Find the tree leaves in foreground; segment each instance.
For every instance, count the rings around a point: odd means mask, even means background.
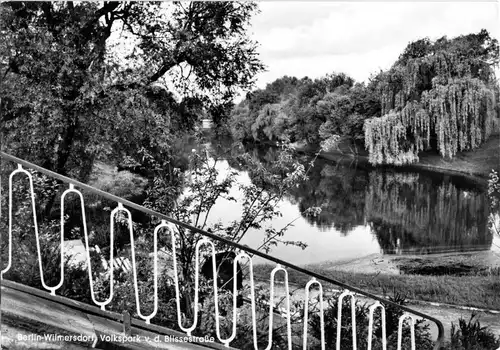
[[[2,149],[62,174],[85,180],[89,176],[95,158],[111,156],[115,159],[127,155],[139,160],[144,151],[162,158],[170,143],[171,134],[182,128],[192,128],[196,118],[212,105],[222,105],[231,99],[237,89],[251,86],[255,74],[263,68],[256,54],[255,43],[247,37],[245,31],[251,16],[256,10],[256,4],[229,2],[158,3],[116,2],[8,2],[0,4],[0,21],[2,34],[0,68],[2,83],[0,87]]]

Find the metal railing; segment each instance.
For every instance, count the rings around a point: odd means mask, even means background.
[[[87,265],[92,301],[103,310],[113,300],[114,264],[113,250],[115,217],[120,211],[126,214],[130,236],[131,258],[137,315],[148,324],[153,320],[158,310],[158,235],[161,230],[169,231],[171,237],[178,327],[189,336],[196,330],[198,321],[200,268],[200,249],[203,244],[209,246],[211,251],[213,276],[217,276],[216,253],[214,242],[222,243],[240,251],[233,262],[233,293],[232,332],[227,338],[222,338],[219,321],[220,312],[219,308],[217,278],[213,278],[213,290],[215,301],[215,329],[218,340],[227,347],[235,339],[237,332],[237,267],[239,262],[246,258],[249,268],[250,296],[254,348],[258,350],[255,285],[252,256],[257,256],[277,264],[270,274],[269,325],[269,335],[266,350],[271,348],[273,337],[274,291],[275,274],[280,271],[284,272],[285,282],[287,341],[288,350],[292,348],[291,307],[287,268],[307,275],[311,278],[305,287],[302,342],[305,350],[308,346],[308,326],[310,291],[312,284],[319,287],[319,306],[320,340],[321,348],[325,350],[325,333],[332,330],[325,329],[323,283],[334,285],[345,290],[338,298],[336,350],[341,350],[342,305],[344,297],[350,297],[351,303],[352,348],[357,349],[356,332],[356,294],[375,301],[369,308],[367,338],[368,350],[372,349],[375,311],[380,308],[382,332],[381,340],[383,349],[387,349],[386,318],[385,311],[388,306],[396,307],[404,312],[398,323],[398,349],[402,348],[403,325],[406,319],[410,319],[411,349],[416,349],[415,328],[417,318],[422,318],[435,324],[438,331],[437,339],[434,344],[434,349],[439,349],[444,339],[444,326],[438,319],[355,287],[279,259],[190,225],[62,175],[53,172],[0,151],[1,160],[17,163],[18,168],[9,175],[8,212],[8,261],[6,266],[1,272],[1,278],[12,267],[13,179],[16,174],[23,174],[28,177],[41,281],[42,286],[54,296],[64,281],[64,233],[65,197],[70,193],[76,194],[80,199]],[[50,287],[45,283],[43,271],[35,201],[35,195],[32,174],[23,168],[28,168],[69,185],[62,195],[60,212],[61,216],[61,269],[59,284]],[[76,187],[117,203],[116,208],[111,211],[110,218],[109,280],[110,286],[109,296],[104,302],[96,299],[93,281],[84,198],[81,192]],[[148,315],[143,315],[140,308],[135,247],[131,212],[125,206],[160,219],[161,223],[155,227],[153,234],[154,268],[154,310]],[[193,321],[191,327],[185,327],[182,321],[179,283],[176,254],[176,235],[172,225],[176,225],[204,237],[196,243],[194,305]]]

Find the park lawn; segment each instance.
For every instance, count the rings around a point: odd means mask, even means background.
[[[448,276],[397,275],[369,273],[355,273],[330,270],[314,269],[313,271],[321,275],[347,284],[356,287],[373,294],[390,296],[397,292],[404,294],[407,299],[443,303],[487,309],[500,310],[500,276],[496,275],[482,276]],[[310,280],[309,276],[291,269],[287,269],[290,284],[302,287]],[[274,267],[273,265],[260,265],[254,269],[255,278],[259,280],[268,281],[270,273]],[[339,289],[334,285],[323,284],[325,288]],[[279,281],[283,279],[282,274],[278,273],[275,278]]]
[[[456,156],[450,160],[442,157],[435,152],[421,152],[419,155],[419,162],[399,167],[391,165],[379,166],[380,167],[391,167],[413,171],[423,170],[460,175],[464,175],[481,178],[487,178],[492,169],[500,171],[500,134],[492,135],[478,150],[458,152]],[[319,153],[321,157],[332,161],[347,161],[351,162],[355,159],[357,166],[366,166],[373,168],[368,162],[368,154],[366,150],[358,147],[358,155],[354,156],[350,149],[345,145],[341,145],[340,151],[324,152]],[[296,147],[298,150],[307,153],[312,154],[316,151],[309,146]]]
[[[417,165],[418,166],[432,170],[450,171],[479,176],[486,178],[493,168],[498,171],[500,167],[500,135],[495,135],[490,137],[486,143],[476,150],[472,151],[458,152],[456,156],[453,160],[448,160],[443,158],[436,154],[423,153]]]

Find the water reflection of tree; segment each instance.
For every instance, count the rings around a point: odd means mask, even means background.
[[[355,227],[369,222],[376,237],[384,253],[390,254],[401,252],[428,253],[442,251],[463,251],[490,248],[492,241],[492,236],[487,227],[488,209],[484,194],[474,185],[453,177],[432,174],[406,173],[363,169],[347,162],[317,159],[308,172],[309,180],[290,190],[286,200],[298,205],[300,212],[312,207],[322,207],[322,212],[317,216],[303,216],[308,223],[325,232],[333,228],[346,235]],[[251,179],[255,181],[254,169],[236,156],[243,150],[268,169],[272,169],[281,149],[277,147],[246,145],[240,149],[235,146],[229,148],[231,156],[226,158],[230,166],[240,171],[246,171]],[[303,155],[296,155],[296,159],[307,168],[313,157]]]
[[[300,212],[302,212],[309,207],[318,206],[322,208],[321,214],[316,217],[306,217],[305,219],[311,224],[315,225],[321,230],[327,230],[333,227],[346,236],[354,227],[364,224],[364,209],[365,191],[367,184],[367,173],[347,163],[328,164],[324,161],[318,161],[317,165],[311,169],[309,176],[309,180],[298,188],[292,191],[292,195],[298,199]]]
[[[427,253],[447,251],[464,251],[491,248],[492,236],[487,227],[488,208],[485,199],[484,194],[477,191],[460,188],[448,178],[438,180],[416,174],[371,172],[369,176],[369,184],[366,194],[366,214],[375,235],[384,253],[388,254],[401,253]]]
[[[321,207],[323,211],[317,216],[303,216],[308,223],[315,226],[324,231],[334,228],[346,235],[355,227],[364,223],[365,195],[365,190],[368,183],[368,176],[366,171],[361,170],[348,162],[335,162],[317,159],[314,164],[308,171],[309,180],[302,183],[299,187],[291,189],[287,198],[292,204],[297,204],[301,213],[312,207]],[[280,151],[280,147],[259,146],[247,145],[246,150],[252,157],[268,168],[272,168],[278,157]],[[253,179],[253,169],[233,159],[228,159],[229,165],[238,170],[248,172],[250,178]],[[296,159],[308,168],[313,157],[305,155],[297,155]]]

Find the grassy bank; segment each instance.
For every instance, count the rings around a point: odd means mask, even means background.
[[[494,135],[489,138],[489,140],[478,149],[473,151],[459,152],[454,159],[450,160],[445,159],[435,152],[424,152],[419,155],[419,162],[414,164],[409,165],[399,168],[410,170],[428,170],[452,174],[472,176],[484,178],[488,177],[491,170],[500,168],[500,135]],[[321,152],[320,157],[331,160],[336,161],[344,160],[349,161],[355,160],[358,165],[371,167],[368,161],[368,153],[364,149],[357,147],[358,154],[356,155],[351,151],[354,150],[347,145],[340,145],[338,151],[326,152]],[[295,149],[300,152],[314,154],[318,150],[311,146],[303,144],[296,144]]]
[[[407,299],[444,303],[488,309],[500,310],[500,276],[491,275],[487,276],[449,276],[395,275],[372,273],[355,273],[318,269],[313,270],[322,275],[378,295],[392,295],[394,291],[405,294]],[[310,279],[307,275],[288,269],[289,282],[303,288]],[[274,266],[268,265],[260,265],[254,271],[255,277],[262,280],[269,281],[269,276]],[[333,285],[327,285],[326,288],[337,288]]]
[[[480,148],[473,151],[463,152],[459,152],[453,160],[447,160],[435,154],[423,154],[419,162],[415,166],[425,169],[429,169],[447,172],[448,171],[484,177],[488,176],[492,169],[499,169],[500,165],[500,135],[494,135]]]

